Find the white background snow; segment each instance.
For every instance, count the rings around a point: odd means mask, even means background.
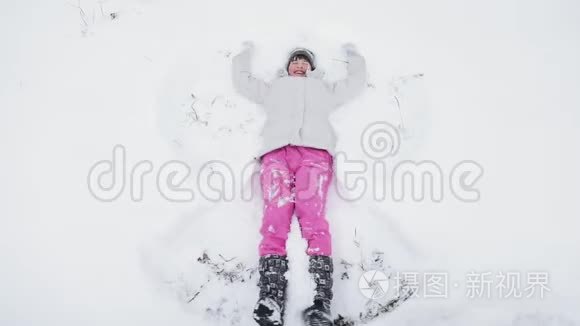
[[[265,112],[234,93],[230,78],[231,55],[238,52],[242,41],[254,40],[257,50],[253,68],[260,77],[271,80],[284,62],[287,50],[296,45],[309,46],[317,53],[330,81],[345,74],[340,44],[352,41],[368,61],[370,89],[340,110],[332,119],[339,136],[339,148],[355,159],[366,159],[359,146],[360,133],[369,122],[386,120],[397,124],[391,84],[400,77],[425,74],[401,86],[399,93],[412,137],[401,145],[401,159],[434,160],[448,173],[461,160],[476,160],[485,170],[477,185],[482,197],[477,203],[463,203],[446,192],[442,203],[403,201],[348,203],[331,194],[328,212],[337,257],[356,258],[353,240],[355,226],[364,250],[384,250],[386,262],[394,268],[422,271],[443,271],[462,285],[445,299],[414,299],[379,321],[375,325],[580,325],[580,276],[578,137],[580,73],[580,5],[574,1],[169,1],[147,0],[17,1],[0,1],[0,134],[2,156],[0,162],[0,325],[228,325],[235,315],[243,326],[251,324],[251,309],[258,295],[254,280],[226,287],[213,282],[194,302],[185,303],[191,292],[205,280],[207,269],[195,261],[205,248],[219,262],[218,254],[256,265],[261,203],[241,200],[213,203],[198,195],[192,202],[176,203],[165,200],[156,189],[155,175],[166,161],[186,161],[195,173],[208,160],[224,160],[238,175],[260,143],[258,135]],[[124,145],[128,172],[138,161],[149,160],[155,169],[145,177],[143,201],[131,201],[128,184],[119,199],[109,203],[96,200],[86,187],[89,169],[98,161],[111,159],[114,145]],[[470,299],[465,297],[465,282],[468,271],[549,272],[551,290],[544,299]],[[287,325],[299,325],[298,313],[310,300],[304,245],[295,220],[288,246],[291,265]],[[346,283],[336,286],[335,311],[343,311],[365,299]],[[201,122],[182,123],[194,94]],[[206,313],[205,308],[217,309],[223,297],[226,318]],[[195,177],[185,183],[194,189]]]

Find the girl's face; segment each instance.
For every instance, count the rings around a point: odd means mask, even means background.
[[[298,58],[296,59],[291,61],[288,68],[288,72],[290,76],[305,77],[306,75],[306,71],[311,70],[311,67],[308,61],[303,58]]]

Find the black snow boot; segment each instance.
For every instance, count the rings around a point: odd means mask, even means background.
[[[259,298],[254,310],[254,318],[257,323],[262,326],[282,326],[284,323],[284,316],[286,295],[287,281],[285,274],[288,270],[287,257],[280,255],[267,255],[259,258],[259,272],[260,276],[258,284],[260,289]]]
[[[331,302],[333,295],[332,289],[333,283],[332,272],[333,274],[333,259],[329,256],[309,256],[310,263],[309,270],[316,284],[316,293],[314,299],[314,304],[303,311],[303,319],[306,326],[329,326],[333,325],[330,308]]]

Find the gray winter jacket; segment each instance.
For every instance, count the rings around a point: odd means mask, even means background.
[[[259,159],[265,153],[289,144],[324,149],[334,155],[336,143],[336,137],[334,131],[329,122],[329,115],[334,109],[359,93],[365,87],[367,74],[365,60],[353,50],[347,51],[348,64],[347,69],[347,78],[333,83],[325,82],[319,69],[307,72],[306,77],[292,77],[285,71],[276,79],[268,83],[253,76],[251,68],[251,48],[247,48],[233,58],[233,83],[236,90],[250,100],[264,106],[267,118],[261,134],[265,142],[255,158]]]

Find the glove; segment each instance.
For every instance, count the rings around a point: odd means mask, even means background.
[[[253,51],[255,47],[254,43],[251,41],[247,40],[243,42],[242,43],[242,50],[246,50]]]
[[[346,55],[349,56],[358,54],[358,52],[355,45],[353,43],[347,42],[349,43],[344,43],[342,46],[342,48]]]

